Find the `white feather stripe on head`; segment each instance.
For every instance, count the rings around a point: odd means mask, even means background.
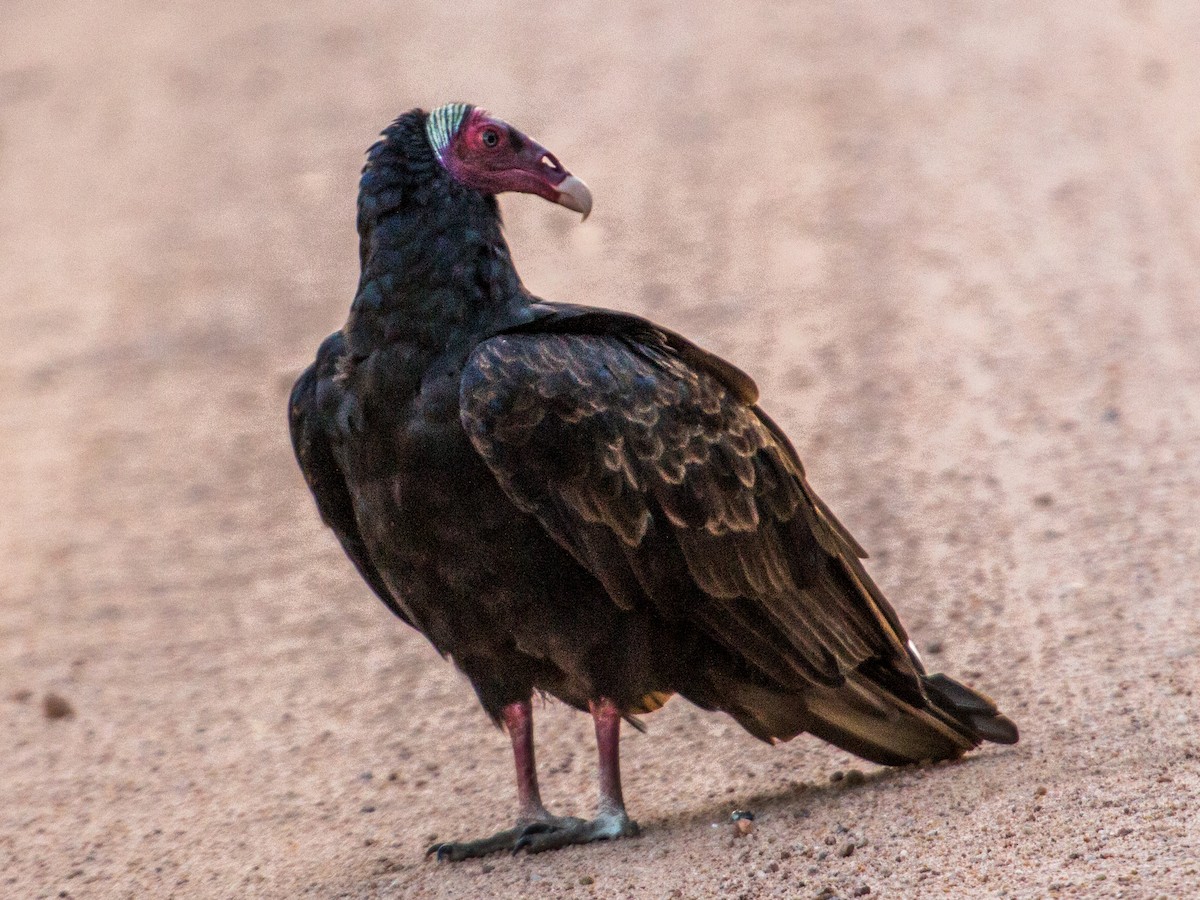
[[[443,157],[454,135],[462,123],[470,108],[469,104],[454,103],[441,106],[433,110],[428,116],[426,124],[426,132],[430,145],[440,162],[444,162]]]

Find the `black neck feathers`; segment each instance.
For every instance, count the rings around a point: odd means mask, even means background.
[[[361,279],[345,331],[352,355],[361,357],[387,342],[404,340],[435,350],[451,341],[456,334],[474,330],[529,302],[512,262],[495,198],[457,183],[436,159],[425,133],[426,112],[414,109],[397,119],[370,150],[360,182],[357,225],[360,238]]]

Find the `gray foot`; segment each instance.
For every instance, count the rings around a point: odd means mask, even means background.
[[[525,827],[513,846],[512,852],[516,854],[522,849],[529,853],[537,853],[577,844],[585,844],[595,841],[637,836],[640,832],[639,826],[622,812],[602,815],[591,821],[571,818],[558,820],[554,822],[538,822]]]
[[[482,839],[468,842],[447,842],[434,844],[427,849],[426,856],[436,855],[438,861],[456,862],[467,859],[480,857],[499,852],[516,852],[520,840],[532,829],[570,829],[587,824],[583,820],[571,817],[548,816],[531,823],[524,823]]]

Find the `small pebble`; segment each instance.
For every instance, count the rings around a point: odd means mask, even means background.
[[[841,846],[838,851],[838,856],[844,858],[851,856],[855,852],[856,846],[853,842],[849,841]]]
[[[1047,788],[1044,786],[1039,786],[1034,790],[1035,797],[1041,797],[1047,795]]]
[[[361,813],[372,813],[376,811],[376,807],[372,805],[365,805],[361,807]]]
[[[29,689],[19,689],[10,694],[10,698],[13,702],[22,703],[28,702],[33,697],[33,691]]]
[[[847,772],[844,778],[845,783],[850,786],[859,785],[865,782],[865,777],[864,773],[856,769],[852,769]]]
[[[937,655],[943,652],[944,648],[944,644],[941,640],[936,640],[926,644],[926,652],[931,655]]]
[[[482,863],[480,870],[481,874],[488,874],[494,870],[494,865],[487,863]]]
[[[845,773],[840,770],[836,770],[830,777],[830,782],[833,783],[840,782],[845,777]]]
[[[869,895],[871,892],[871,888],[867,885],[863,884],[854,889],[851,896],[857,897]]]
[[[585,886],[594,884],[595,880],[593,876],[589,875],[582,875],[578,880],[579,884]]]
[[[66,699],[55,693],[48,693],[43,696],[42,708],[44,716],[48,719],[55,720],[71,717],[75,714],[72,706]]]
[[[748,810],[735,810],[731,815],[731,819],[738,836],[746,836],[754,832],[755,828],[754,820],[755,816],[753,812]]]

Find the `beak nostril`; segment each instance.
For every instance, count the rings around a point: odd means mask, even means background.
[[[562,166],[554,156],[548,152],[543,155],[539,161],[540,164],[555,173],[562,171]]]

